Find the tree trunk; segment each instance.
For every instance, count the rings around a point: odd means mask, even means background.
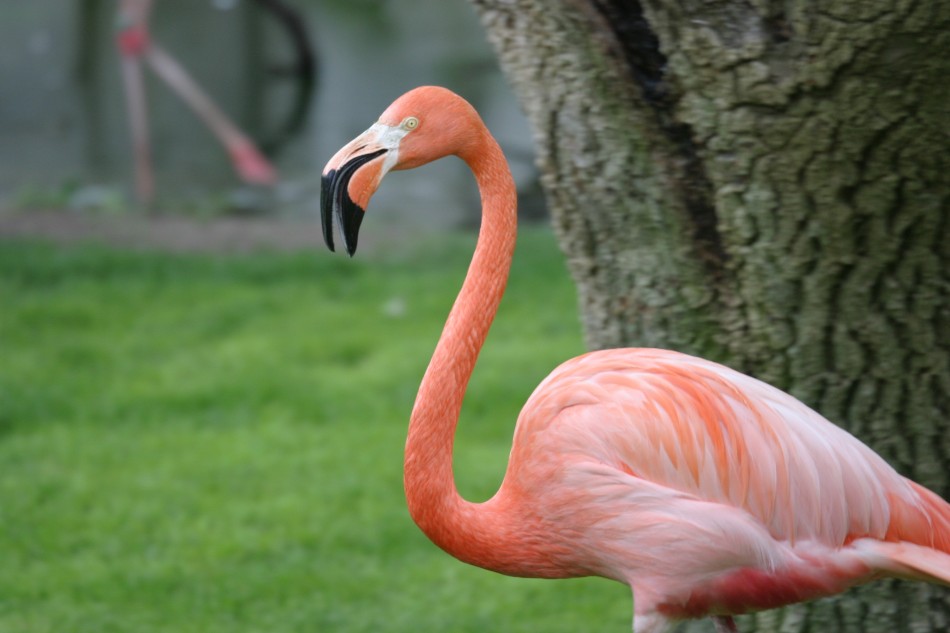
[[[758,0],[472,0],[533,125],[542,182],[559,239],[578,289],[588,347],[649,346],[672,348],[717,360],[787,390],[864,440],[906,475],[947,496],[950,491],[950,233],[950,155],[947,151],[950,93],[950,4],[941,0],[841,0],[837,2]],[[950,593],[943,587],[887,581],[860,588],[841,598],[740,618],[742,630],[881,632],[950,630]]]

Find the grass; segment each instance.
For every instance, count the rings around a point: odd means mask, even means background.
[[[0,243],[0,632],[345,632],[628,631],[632,606],[626,587],[598,579],[543,581],[507,578],[458,563],[429,543],[408,518],[402,491],[401,463],[405,429],[417,386],[471,254],[471,237],[450,236],[403,251],[349,260],[324,254],[219,256],[176,256],[81,247],[64,249],[38,244]],[[559,362],[582,351],[572,287],[551,235],[538,229],[524,231],[506,298],[468,392],[456,450],[458,486],[472,500],[489,497],[501,480],[516,412],[538,381]]]

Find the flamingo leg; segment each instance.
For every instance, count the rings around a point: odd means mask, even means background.
[[[153,43],[146,51],[145,58],[151,68],[203,121],[226,148],[239,175],[247,182],[254,184],[270,185],[276,181],[276,172],[269,162],[216,104],[207,96],[178,62],[160,46]]]
[[[143,52],[148,45],[147,19],[151,6],[152,0],[121,0],[118,18],[120,27],[117,36],[117,44],[121,59],[121,70],[131,133],[133,149],[136,196],[140,203],[147,204],[152,201],[154,194],[154,181],[148,125],[147,105],[141,59]]]
[[[136,196],[141,203],[147,204],[152,201],[154,194],[154,180],[147,120],[148,120],[147,110],[144,94],[144,85],[141,66],[138,59],[126,58],[121,61],[121,67],[129,116],[133,148]]]
[[[143,58],[151,68],[202,120],[228,151],[235,169],[243,180],[251,184],[272,185],[277,178],[275,169],[250,140],[200,88],[173,56],[151,40],[148,30],[148,21],[154,0],[120,0],[118,14],[119,31],[117,41],[122,60],[121,66],[132,135],[137,198],[144,203],[151,201],[154,193],[154,182],[148,128],[148,119],[142,63]]]

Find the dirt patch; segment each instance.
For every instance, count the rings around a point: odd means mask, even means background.
[[[60,244],[95,243],[128,248],[190,253],[209,252],[295,251],[316,249],[325,250],[319,221],[248,218],[220,218],[201,220],[171,216],[108,216],[71,212],[45,211],[0,212],[0,240],[23,239],[39,239]]]

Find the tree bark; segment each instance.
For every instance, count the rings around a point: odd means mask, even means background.
[[[541,178],[558,236],[577,287],[588,347],[649,346],[671,348],[715,359],[787,390],[864,440],[903,473],[947,497],[950,487],[950,158],[947,147],[950,124],[950,4],[941,0],[841,0],[830,4],[809,0],[472,0],[534,129]],[[742,630],[879,632],[950,630],[950,592],[941,587],[887,580],[854,590],[841,598],[741,618]]]

